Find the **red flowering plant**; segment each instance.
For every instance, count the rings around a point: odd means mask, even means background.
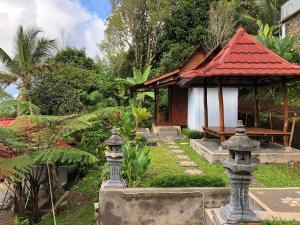
[[[121,115],[120,113],[116,113],[115,116],[110,119],[111,125],[116,128],[120,128],[121,124]]]

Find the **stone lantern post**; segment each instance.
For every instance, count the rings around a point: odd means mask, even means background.
[[[112,136],[104,142],[109,146],[109,151],[105,153],[105,156],[109,165],[110,165],[110,173],[109,180],[103,183],[102,187],[106,188],[107,187],[117,187],[115,188],[125,187],[126,185],[122,177],[121,176],[121,171],[120,169],[123,157],[122,146],[124,143],[122,139],[118,134],[117,130],[113,128],[112,132]]]
[[[245,133],[245,129],[241,120],[239,120],[238,125],[236,129],[236,134],[227,140],[222,143],[222,147],[229,150],[229,160],[223,162],[224,167],[226,170],[226,172],[230,179],[230,203],[220,208],[218,213],[220,217],[214,215],[215,219],[219,220],[219,223],[258,223],[260,220],[256,215],[253,210],[249,209],[249,186],[251,182],[252,177],[252,173],[255,169],[256,165],[251,162],[251,152],[259,147],[259,142],[255,140],[250,139]]]

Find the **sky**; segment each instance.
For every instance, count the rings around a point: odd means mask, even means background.
[[[45,36],[51,39],[56,39],[60,47],[67,45],[78,48],[85,48],[88,55],[91,57],[101,56],[101,53],[97,45],[104,38],[105,20],[108,16],[111,10],[109,0],[0,0],[0,47],[4,49],[9,55],[13,55],[15,33],[19,25],[23,25],[25,27],[36,27],[43,31]],[[6,91],[15,96],[17,95],[17,91],[15,87],[7,87]],[[4,69],[1,65],[0,69]]]

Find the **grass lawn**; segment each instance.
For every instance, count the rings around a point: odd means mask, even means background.
[[[56,218],[57,224],[62,225],[95,225],[95,215],[94,202],[98,202],[98,197],[100,185],[100,173],[99,169],[95,169],[89,170],[84,178],[76,185],[71,189],[68,198],[68,203],[65,208],[61,212],[57,212]],[[52,215],[44,219],[39,225],[53,225],[53,219]]]
[[[300,167],[298,166],[287,164],[263,164],[258,166],[258,169],[254,173],[256,180],[253,186],[256,187],[269,187],[267,188],[276,187],[300,187]],[[200,169],[208,175],[217,176],[223,178],[226,183],[229,184],[228,178],[224,171],[223,165],[217,163],[213,164],[208,163],[203,157],[199,155],[188,145],[180,145],[180,143],[184,142],[188,143],[190,141],[186,139],[184,140],[177,140],[177,142],[181,148],[185,151],[198,166]]]
[[[168,147],[162,146],[164,147],[150,147],[150,154],[151,162],[147,172],[145,180],[144,181],[146,187],[147,183],[152,177],[160,175],[162,175],[183,174],[183,169],[178,165],[176,160],[172,155]]]

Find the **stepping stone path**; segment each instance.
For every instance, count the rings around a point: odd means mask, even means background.
[[[189,156],[181,154],[179,155],[175,155],[175,158],[179,160],[191,160]]]
[[[180,147],[178,146],[171,146],[170,144],[169,148],[174,149],[180,149]]]
[[[179,166],[184,167],[197,167],[197,164],[191,161],[179,161]]]
[[[184,154],[186,153],[182,150],[178,149],[179,150],[172,150],[171,152],[176,155],[177,153],[177,155],[180,154]]]
[[[195,168],[195,169],[186,170],[185,173],[189,175],[203,175],[203,172],[200,170]]]
[[[203,172],[195,167],[197,167],[197,164],[191,160],[191,159],[188,155],[187,156],[185,151],[181,149],[179,145],[188,145],[190,143],[184,142],[182,142],[178,144],[174,141],[168,141],[166,142],[171,151],[174,155],[174,156],[178,161],[179,166],[185,168],[184,173],[190,175],[203,175]]]

